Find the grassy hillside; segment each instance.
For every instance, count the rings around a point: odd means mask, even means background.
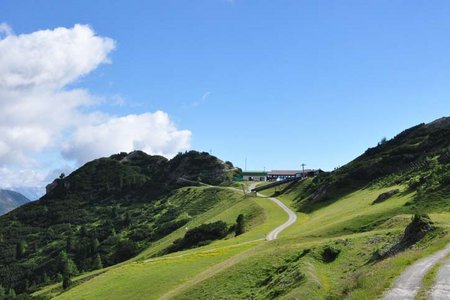
[[[405,189],[401,186],[386,187],[373,187],[356,191],[310,214],[299,213],[300,221],[281,234],[281,239],[273,242],[253,241],[267,231],[270,224],[274,228],[276,224],[265,223],[255,227],[243,236],[216,242],[208,246],[168,256],[127,264],[93,279],[62,294],[60,299],[102,299],[113,293],[124,297],[131,294],[134,299],[231,299],[266,299],[270,298],[303,299],[375,299],[409,263],[434,251],[450,240],[450,236],[445,233],[445,228],[450,222],[450,212],[430,215],[440,229],[409,249],[393,257],[373,263],[369,262],[375,252],[387,249],[401,238],[404,228],[410,221],[411,215],[405,210],[414,193],[401,193],[382,203],[373,205],[373,201],[381,194],[393,188]],[[277,211],[282,214],[273,219],[281,223],[286,218],[277,207],[270,207],[271,203],[262,197],[250,200],[265,206],[265,212],[271,214]],[[335,260],[329,261],[324,258],[325,248],[337,249],[339,253]],[[280,197],[287,205],[293,205],[294,190]]]
[[[194,227],[199,224],[213,222],[217,220],[222,220],[228,223],[234,223],[237,215],[243,213],[246,218],[246,232],[236,237],[232,235],[223,240],[217,241],[203,247],[175,253],[161,257],[151,258],[185,233],[185,228],[181,228],[167,236],[129,262],[116,267],[109,268],[107,272],[98,276],[79,286],[73,288],[57,297],[63,299],[74,299],[78,298],[91,299],[106,299],[111,297],[111,291],[119,298],[131,297],[135,299],[146,299],[160,296],[180,285],[189,284],[189,280],[195,275],[200,275],[203,271],[214,272],[208,269],[226,261],[230,259],[236,260],[235,256],[264,242],[265,235],[271,230],[285,221],[288,217],[273,202],[259,198],[243,197],[242,193],[224,188],[200,188],[186,188],[179,192],[182,193],[187,189],[199,193],[210,190],[216,190],[222,197],[222,201],[217,202],[215,206],[194,218],[185,227]],[[34,295],[48,295],[61,293],[61,285],[48,288]],[[178,197],[174,196],[171,201],[176,202]]]
[[[18,293],[31,293],[40,286],[55,282],[97,269],[116,264],[131,258],[173,232],[181,228],[225,199],[235,199],[228,191],[212,189],[182,189],[183,186],[196,184],[199,180],[213,184],[220,184],[229,180],[236,171],[230,163],[225,163],[208,154],[192,151],[178,155],[171,160],[158,156],[150,156],[142,152],[137,151],[128,154],[123,153],[92,161],[66,177],[62,176],[48,186],[46,195],[39,200],[28,204],[0,217],[0,285],[7,289],[13,289]],[[152,255],[157,255],[161,249],[156,247]]]
[[[410,205],[405,205],[415,198],[416,192],[400,185],[385,186],[373,185],[372,186],[354,191],[338,199],[328,206],[320,208],[312,213],[298,213],[299,221],[282,233],[280,240],[262,245],[246,252],[246,259],[231,265],[220,273],[200,281],[188,289],[174,295],[174,299],[248,299],[269,299],[273,298],[300,299],[376,299],[410,263],[443,247],[450,239],[447,229],[450,222],[450,211],[441,209],[449,204],[447,198],[440,198],[442,207],[429,214],[437,227],[436,231],[432,233],[411,248],[387,259],[371,262],[374,253],[386,251],[400,240],[407,225],[411,222],[412,209]],[[309,183],[303,182],[279,195],[280,200],[294,207],[296,197]],[[382,203],[372,204],[379,195],[398,187],[401,192]],[[337,249],[338,254],[335,260],[329,261],[323,256],[326,248]]]

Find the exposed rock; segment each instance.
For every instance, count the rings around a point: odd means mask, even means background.
[[[54,181],[46,186],[46,192],[47,194],[51,192],[53,190],[58,186],[58,181],[56,178]]]
[[[381,194],[372,202],[372,205],[383,202],[390,198],[396,194],[397,194],[401,191],[399,189],[395,189]]]
[[[380,251],[374,252],[369,262],[372,262],[386,258],[394,255],[406,249],[415,244],[425,237],[428,232],[435,230],[433,223],[427,215],[419,215],[415,214],[411,222],[405,229],[404,234],[401,240],[384,253],[380,253]]]

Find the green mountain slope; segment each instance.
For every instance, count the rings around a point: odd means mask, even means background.
[[[450,224],[450,197],[448,192],[450,169],[450,119],[442,119],[432,123],[419,125],[405,131],[390,141],[384,141],[340,169],[314,178],[266,191],[267,195],[275,195],[287,205],[298,210],[298,222],[280,234],[280,239],[272,242],[260,241],[244,244],[238,242],[238,238],[215,242],[210,245],[158,258],[125,264],[119,268],[110,270],[61,294],[59,299],[102,299],[115,295],[125,298],[131,295],[133,299],[314,299],[377,299],[410,263],[435,251],[450,241],[450,236],[447,231]],[[427,213],[433,223],[433,230],[415,239],[412,217],[416,213]],[[266,199],[256,197],[255,202],[262,205]],[[257,225],[248,235],[258,232]],[[268,209],[265,214],[277,211]],[[259,227],[267,226],[263,222]],[[404,243],[405,239],[413,242]]]
[[[14,289],[17,294],[34,291],[38,286],[61,281],[63,277],[72,277],[81,273],[116,264],[132,257],[145,249],[152,249],[152,245],[211,209],[224,199],[233,198],[226,195],[226,191],[204,188],[191,188],[179,189],[184,186],[193,184],[199,180],[212,184],[219,184],[228,181],[236,171],[230,163],[225,163],[208,154],[193,151],[178,155],[171,160],[158,156],[151,156],[137,151],[129,154],[123,153],[90,162],[68,176],[57,179],[47,187],[47,194],[39,200],[19,208],[0,218],[0,285],[8,289]],[[151,255],[156,255],[165,248],[160,248]]]
[[[0,190],[0,215],[6,214],[8,212],[20,206],[29,202],[31,201],[21,194],[17,192],[9,190]]]
[[[330,173],[326,173],[317,178],[302,190],[298,192],[294,201],[300,211],[310,212],[332,202],[351,191],[373,184],[383,178],[382,184],[402,183],[410,186],[414,189],[421,187],[426,188],[431,185],[438,184],[443,190],[450,177],[445,168],[450,159],[450,118],[442,118],[431,123],[418,125],[404,131],[389,141],[383,140],[376,147],[370,148],[363,154],[348,164]],[[433,181],[431,174],[437,178],[439,182],[430,183]],[[424,208],[425,204],[418,202],[415,204]]]

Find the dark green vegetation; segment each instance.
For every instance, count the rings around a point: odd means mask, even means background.
[[[31,201],[21,194],[17,192],[8,190],[0,190],[0,216],[14,209],[15,208],[27,203]]]
[[[132,257],[155,242],[184,225],[192,218],[214,206],[219,201],[221,192],[216,189],[192,190],[179,188],[199,181],[210,184],[220,184],[229,180],[237,172],[230,163],[225,163],[208,154],[192,151],[178,155],[170,160],[160,156],[150,156],[138,151],[129,154],[123,153],[92,161],[66,177],[61,177],[48,186],[47,194],[39,200],[28,204],[0,217],[0,283],[6,290],[13,289],[19,294],[35,290],[38,286],[61,281],[67,289],[71,284],[71,277],[84,272],[116,264]]]
[[[228,235],[230,231],[230,227],[226,223],[222,221],[218,221],[213,223],[203,224],[197,227],[188,230],[183,238],[174,241],[173,245],[166,249],[166,252],[169,253],[183,250],[206,245],[217,239],[221,239]]]

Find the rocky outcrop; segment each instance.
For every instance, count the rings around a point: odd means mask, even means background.
[[[395,189],[381,194],[372,202],[372,205],[379,203],[381,203],[385,201],[390,198],[396,194],[397,194],[401,191],[399,189]]]

